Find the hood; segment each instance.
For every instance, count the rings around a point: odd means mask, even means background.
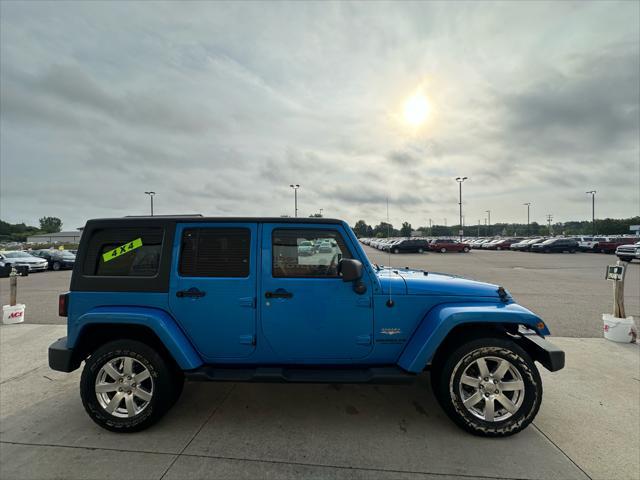
[[[46,260],[38,257],[25,257],[27,256],[23,257],[9,258],[5,259],[5,262],[14,263],[25,264],[29,264],[46,263]]]
[[[391,286],[393,293],[413,295],[427,295],[487,297],[499,299],[498,285],[480,282],[448,274],[426,272],[418,270],[383,268],[378,273],[384,293],[389,293],[389,286]]]

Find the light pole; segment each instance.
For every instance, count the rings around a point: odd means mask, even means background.
[[[527,206],[527,236],[531,235],[530,234],[530,207],[531,203],[529,202],[522,204]]]
[[[298,214],[297,199],[297,191],[300,187],[300,185],[298,184],[290,184],[290,187],[294,189],[294,193],[295,211],[295,216],[297,219]]]
[[[151,216],[155,215],[154,214],[153,205],[153,198],[156,193],[157,192],[151,191],[146,191],[145,194],[149,195],[150,199],[150,208]]]
[[[486,212],[488,215],[488,236],[491,236],[491,220],[490,216],[491,214],[491,210],[486,210]]]
[[[427,219],[429,220],[429,236],[432,236],[432,220],[431,218]]]
[[[462,183],[469,177],[456,177],[456,179],[455,179],[459,184],[459,225],[460,223],[459,238],[462,242],[463,232],[462,208]]]
[[[595,237],[596,233],[595,214],[595,196],[596,192],[597,191],[593,190],[592,191],[588,191],[585,193],[591,195],[592,199],[592,222],[593,226],[592,227],[593,231],[592,233]]]

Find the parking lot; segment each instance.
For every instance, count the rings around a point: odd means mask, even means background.
[[[472,478],[547,479],[636,479],[640,470],[640,432],[639,425],[640,369],[638,346],[615,344],[602,339],[602,313],[611,310],[611,284],[604,279],[604,266],[615,261],[614,256],[594,254],[538,254],[507,252],[436,253],[390,255],[364,247],[373,262],[451,273],[506,286],[522,304],[541,314],[557,337],[553,341],[567,352],[567,367],[556,374],[541,370],[546,394],[538,417],[528,429],[509,439],[485,439],[471,436],[452,425],[432,396],[427,373],[411,386],[188,383],[179,402],[161,422],[145,432],[125,435],[109,433],[94,424],[84,412],[78,393],[80,370],[68,375],[48,369],[46,351],[50,342],[65,334],[64,319],[57,316],[57,295],[68,288],[70,272],[44,272],[19,279],[18,300],[27,304],[26,324],[0,326],[0,477],[4,479],[95,478],[121,478],[123,474],[139,479],[226,478],[286,478],[467,479]],[[627,278],[627,313],[639,315],[639,264],[631,264]],[[7,302],[7,279],[2,279],[2,301]]]

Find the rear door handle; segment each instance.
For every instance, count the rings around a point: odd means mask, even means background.
[[[200,298],[205,296],[207,292],[197,289],[199,288],[193,287],[187,290],[181,290],[176,292],[176,296],[180,298],[188,297],[195,298]]]
[[[272,298],[292,298],[294,293],[288,292],[282,289],[279,289],[274,292],[270,292],[270,291],[265,292],[265,298],[269,299]]]

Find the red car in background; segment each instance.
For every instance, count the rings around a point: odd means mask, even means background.
[[[459,252],[463,252],[465,253],[469,252],[471,248],[469,244],[460,242],[456,240],[450,239],[435,239],[430,241],[429,245],[429,249],[433,251],[438,251],[442,253],[445,253],[449,251]]]
[[[594,244],[592,251],[597,252],[611,254],[615,252],[618,246],[624,245],[628,245],[633,244],[638,241],[638,238],[632,237],[620,237],[616,238],[611,238],[606,241],[599,241]]]

